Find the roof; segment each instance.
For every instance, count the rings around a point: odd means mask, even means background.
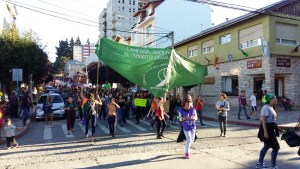
[[[223,29],[231,26],[241,22],[247,20],[256,16],[262,15],[262,13],[266,13],[273,10],[277,9],[293,2],[298,0],[283,0],[278,2],[277,2],[268,6],[261,8],[257,10],[241,16],[225,22],[210,28],[203,31],[197,34],[182,40],[182,41],[177,42],[174,46],[177,46],[182,45],[189,42],[190,41],[195,40],[199,38],[210,34]]]

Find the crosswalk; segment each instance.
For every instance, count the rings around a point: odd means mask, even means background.
[[[46,141],[52,140],[54,136],[54,132],[55,134],[59,132],[63,133],[62,136],[63,137],[67,139],[82,138],[84,138],[83,137],[85,133],[85,126],[84,126],[77,120],[74,127],[74,132],[68,133],[67,127],[66,125],[66,121],[57,121],[54,123],[54,127],[44,126],[43,131],[43,140]],[[154,132],[150,128],[150,122],[147,120],[140,120],[140,123],[138,124],[131,120],[126,120],[126,124],[123,127],[119,125],[116,125],[116,135],[121,134],[121,135],[150,132]],[[99,121],[97,127],[96,132],[96,136],[103,135],[109,135],[110,133],[108,126],[106,121]],[[199,128],[215,128],[219,126],[218,122],[211,121],[209,122],[205,121],[205,126],[201,126],[198,120],[196,124],[198,129]],[[172,124],[168,127],[166,129],[168,131],[178,131],[181,129],[180,124],[176,123],[178,124]],[[89,137],[92,133],[90,127],[88,130]],[[60,130],[62,131],[57,131]]]

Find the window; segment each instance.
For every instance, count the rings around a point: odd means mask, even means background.
[[[260,39],[250,40],[242,43],[240,47],[242,49],[248,48],[261,45],[261,39],[259,38]]]
[[[248,48],[256,46],[261,45],[261,37],[263,37],[263,26],[262,24],[258,24],[239,31],[239,39],[240,47],[241,49]]]
[[[152,33],[152,25],[150,25],[146,27],[146,34],[147,32],[146,37],[148,37],[152,35],[149,33]]]
[[[188,47],[188,57],[191,57],[198,56],[198,49],[197,45],[193,45],[195,46]]]
[[[210,41],[203,42],[202,45],[202,52],[203,54],[213,52],[214,48],[213,47],[213,40],[208,40]]]
[[[133,13],[135,13],[135,8],[133,8]]]
[[[230,42],[231,42],[231,34],[227,34],[220,37],[220,44],[224,44]]]
[[[276,23],[276,42],[277,44],[292,45],[297,45],[298,43],[298,29],[297,25],[286,24],[282,23]]]
[[[131,12],[131,8],[129,8],[129,12]]]
[[[118,10],[119,11],[121,11],[121,7],[119,5]]]
[[[131,0],[129,0],[129,4],[131,5]]]
[[[133,5],[135,5],[135,0],[133,0]]]
[[[120,3],[120,0],[118,0],[118,3]]]
[[[125,2],[125,0],[122,0],[123,5]]]
[[[124,12],[125,11],[125,7],[122,7],[122,11]]]
[[[222,77],[221,78],[221,91],[227,95],[232,96],[238,96],[239,92],[238,94],[238,76],[224,76]]]

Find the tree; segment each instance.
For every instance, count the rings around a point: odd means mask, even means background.
[[[81,42],[79,36],[78,36],[75,42],[75,45],[81,45]]]
[[[74,40],[73,37],[72,37],[69,43],[69,55],[71,56],[71,60],[75,59],[73,57],[73,49],[75,42],[74,44]]]
[[[67,38],[64,42],[64,40],[60,40],[59,43],[58,47],[56,47],[56,53],[57,57],[56,60],[53,65],[52,70],[52,71],[56,73],[60,73],[63,69],[64,71],[64,67],[67,60],[71,60],[73,58],[73,54],[70,50],[70,46]]]
[[[40,45],[31,38],[26,36],[20,37],[19,35],[7,33],[2,33],[0,36],[0,63],[1,67],[0,72],[0,82],[4,86],[9,88],[13,85],[12,80],[12,70],[16,68],[23,69],[23,82],[29,84],[29,74],[33,74],[33,80],[35,84],[40,84],[45,82],[51,75],[51,70],[50,72],[51,64],[48,59],[48,55],[44,52]]]

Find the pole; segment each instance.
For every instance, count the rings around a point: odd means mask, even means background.
[[[32,74],[30,74],[29,77],[29,85],[30,97],[32,101]]]
[[[169,36],[171,41],[171,47],[173,51],[174,47],[174,32],[172,32],[174,31],[170,32]],[[173,91],[173,95],[176,100],[176,88],[174,88]]]

